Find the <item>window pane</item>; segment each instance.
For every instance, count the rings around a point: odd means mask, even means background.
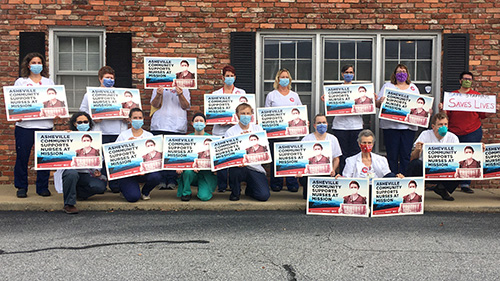
[[[89,54],[88,57],[88,70],[93,70],[98,71],[100,68],[100,55],[98,54]]]
[[[312,78],[312,68],[311,61],[309,60],[301,60],[297,61],[297,80],[311,80]]]
[[[358,61],[357,65],[357,69],[355,71],[355,75],[356,75],[355,79],[358,80],[364,80],[371,81],[372,79],[372,65],[371,61],[367,62],[363,61]]]
[[[372,45],[371,41],[364,41],[362,42],[358,42],[357,45],[357,58],[360,59],[371,59],[372,57]]]
[[[325,59],[338,59],[338,41],[326,40],[325,43],[325,53],[324,55]]]
[[[299,92],[303,92],[310,93],[311,91],[311,84],[309,83],[297,83],[296,86],[296,91]]]
[[[297,58],[312,58],[312,43],[310,40],[304,41],[298,41],[297,48]]]
[[[295,58],[295,42],[286,41],[281,43],[281,58]]]
[[[398,51],[399,41],[395,40],[386,40],[385,43],[385,58],[388,59],[398,59],[398,55],[399,49]]]
[[[72,57],[71,53],[60,53],[59,56],[59,70],[68,71],[68,70],[72,70]]]
[[[336,61],[325,61],[324,64],[324,80],[339,80],[338,62]]]
[[[74,63],[73,70],[78,71],[86,71],[87,69],[87,58],[86,54],[77,54],[75,53],[73,57]]]
[[[267,92],[273,91],[274,90],[273,85],[274,82],[268,83],[270,82],[266,82],[265,84],[264,82],[264,91],[267,95]]]
[[[267,58],[279,58],[279,41],[271,40],[265,40],[264,49],[264,57]]]
[[[417,62],[417,74],[415,78],[415,80],[424,81],[430,81],[431,79],[431,62]]]
[[[420,83],[416,84],[416,85],[419,90],[420,94],[426,94],[425,87],[426,86],[430,85],[428,84],[430,83]]]
[[[59,51],[62,52],[72,52],[72,41],[70,37],[59,37]]]
[[[417,42],[417,59],[431,59],[432,48],[432,44],[431,40],[420,40],[418,41]]]
[[[401,62],[399,63],[406,65],[408,69],[409,75],[410,73],[410,80],[415,80],[415,74],[416,76],[415,70],[415,66],[416,66],[414,61],[407,61],[401,60]]]
[[[356,65],[355,66],[355,61],[353,60],[341,60],[340,63],[340,68],[341,70],[343,66],[348,65],[353,65],[354,67],[354,71],[357,72]]]
[[[384,79],[385,81],[389,81],[391,76],[394,71],[396,66],[397,66],[398,62],[394,61],[386,61],[385,66],[385,72]]]
[[[87,52],[87,47],[86,45],[87,41],[85,37],[77,37],[73,38],[74,47],[74,51],[77,52]]]
[[[409,40],[407,41],[401,41],[401,59],[414,59],[415,57],[415,41],[411,41]]]
[[[267,80],[274,80],[275,78],[275,76],[279,69],[279,61],[275,60],[265,60],[264,65],[264,79]]]
[[[88,51],[91,52],[99,52],[99,38],[97,37],[89,37],[88,40]]]
[[[353,42],[341,42],[340,45],[340,58],[343,59],[354,59],[355,57],[355,43]]]
[[[285,68],[288,69],[292,76],[292,79],[296,79],[297,74],[296,76],[295,65],[295,60],[283,60],[281,63],[281,68]]]

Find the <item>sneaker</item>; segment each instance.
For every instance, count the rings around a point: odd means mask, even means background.
[[[176,187],[177,186],[173,183],[169,183],[166,187],[167,190],[174,190]]]
[[[39,193],[37,193],[38,195],[43,197],[47,197],[51,196],[51,194],[49,190],[44,190],[46,191],[43,191]]]
[[[150,200],[151,199],[150,195],[141,194],[141,199],[144,200]]]
[[[181,201],[190,201],[191,197],[191,195],[183,195],[185,196],[181,196]]]
[[[241,199],[239,198],[241,197],[237,196],[231,194],[229,198],[230,201],[237,201]]]
[[[461,186],[461,190],[462,192],[471,194],[474,193],[474,190],[469,187],[468,185],[463,185],[465,186]]]
[[[27,196],[27,190],[23,188],[20,188],[18,189],[16,194],[18,198],[26,198]]]
[[[67,214],[78,214],[78,209],[73,205],[66,205],[63,207],[63,211]]]
[[[163,190],[167,189],[166,183],[161,183],[157,185],[157,186],[159,190]]]
[[[298,188],[288,188],[288,191],[291,192],[298,192]]]
[[[222,193],[226,191],[225,189],[218,189],[217,192]]]
[[[439,195],[440,195],[443,200],[450,201],[454,201],[454,199],[447,191],[442,185],[438,185],[435,189],[434,192]]]
[[[276,186],[272,186],[270,187],[273,192],[280,192],[282,188]]]

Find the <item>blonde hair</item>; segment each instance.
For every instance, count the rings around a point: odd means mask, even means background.
[[[277,72],[273,86],[275,87],[273,88],[277,90],[279,86],[280,75],[284,72],[287,72],[289,77],[290,82],[287,87],[290,91],[292,82],[292,77],[289,71],[289,70],[282,68],[284,69],[281,69]]]

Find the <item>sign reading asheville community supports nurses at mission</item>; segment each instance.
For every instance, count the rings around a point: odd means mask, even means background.
[[[351,84],[349,85],[336,85],[324,86],[325,104],[325,111],[327,116],[349,115],[376,114],[374,94],[374,88],[373,84]]]
[[[443,109],[449,111],[462,111],[475,112],[496,113],[496,95],[484,95],[468,94],[456,93],[444,92],[443,103]]]
[[[332,159],[331,142],[327,140],[322,141],[280,142],[274,144],[274,152],[275,176],[278,177],[294,176],[298,174],[307,175],[329,175],[332,170]]]
[[[167,170],[211,170],[210,151],[210,143],[222,138],[220,137],[208,135],[198,136],[193,135],[177,136],[173,136],[166,135],[164,138],[164,142],[163,146],[164,150],[163,157],[163,168]]]
[[[484,157],[483,174],[483,178],[488,179],[500,178],[500,144],[489,144],[485,145]]]
[[[418,214],[423,214],[424,210],[424,198],[425,190],[423,178],[405,178],[401,179],[397,178],[386,178],[382,179],[374,179],[372,186],[372,210],[371,217],[399,215]]]
[[[355,179],[323,177],[308,177],[308,193],[306,214],[326,215],[349,216],[368,217],[369,213],[369,186],[368,179]]]
[[[432,97],[409,93],[404,91],[385,88],[384,96],[385,98],[379,113],[379,118],[406,124],[419,126],[427,129],[430,118],[430,111],[432,107],[433,101]]]
[[[128,141],[111,143],[103,145],[103,149],[108,176],[108,180],[112,180],[149,173],[161,170],[163,145],[163,140],[161,135],[145,139],[126,140]]]
[[[254,132],[231,137],[212,142],[210,145],[210,152],[212,171],[216,171],[225,168],[236,167],[243,165],[261,164],[268,163],[272,161],[270,153],[268,140],[265,131],[261,131],[259,132]]]
[[[290,106],[286,107],[273,107],[257,108],[258,122],[267,133],[268,138],[277,138],[293,136],[303,136],[309,134],[308,118],[306,106]]]
[[[35,170],[67,169],[101,168],[102,163],[101,146],[102,141],[101,132],[67,132],[37,131],[35,134]]]
[[[57,116],[62,118],[69,117],[66,95],[64,85],[52,85],[48,86],[4,86],[3,88],[6,112],[8,121],[43,119],[53,119]]]
[[[482,143],[461,143],[459,144],[424,144],[423,149],[423,161],[424,175],[425,179],[441,180],[458,179],[472,180],[473,179],[482,179],[483,167],[483,158]]]
[[[179,87],[185,89],[197,89],[197,58],[169,57],[144,57],[145,89],[154,89],[159,87],[172,88]]]
[[[211,94],[205,94],[204,97],[204,107],[206,119],[206,124],[227,124],[225,123],[235,124],[239,122],[238,118],[236,114],[236,109],[239,104],[244,103],[248,104],[255,110],[255,95],[253,94],[240,95],[236,94],[223,94],[219,95]],[[252,116],[252,122],[255,123],[255,111]]]
[[[142,108],[141,103],[140,93],[138,89],[115,88],[93,87],[87,87],[87,96],[92,119],[119,118],[128,118],[130,110],[133,108]]]

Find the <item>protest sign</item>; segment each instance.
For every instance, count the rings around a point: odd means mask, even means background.
[[[443,103],[443,109],[449,111],[462,111],[475,112],[496,113],[496,95],[488,95],[466,94],[458,93],[444,92]]]
[[[351,115],[376,114],[375,103],[374,88],[373,84],[351,84],[349,85],[334,85],[324,86],[325,110],[327,116]]]
[[[308,203],[306,209],[306,214],[326,215],[349,216],[368,217],[369,213],[369,184],[367,179],[355,179],[323,177],[308,177]]]
[[[226,138],[210,143],[210,151],[212,171],[216,171],[224,168],[235,167],[242,165],[250,165],[268,163],[272,161],[270,153],[268,140],[265,131],[259,131]]]
[[[206,124],[224,124],[228,123],[233,124],[237,124],[239,120],[236,114],[236,108],[239,104],[244,103],[249,104],[254,111],[256,109],[255,104],[255,95],[253,94],[238,95],[234,94],[222,94],[218,95],[214,94],[205,94],[204,97],[204,108],[206,119]],[[253,114],[251,122],[255,124],[255,114]]]
[[[293,136],[303,136],[309,134],[308,123],[307,106],[288,106],[286,107],[273,107],[259,108],[257,109],[258,123],[267,133],[267,138],[277,138]]]
[[[418,214],[423,214],[424,210],[424,195],[425,193],[424,178],[385,178],[383,179],[373,179],[372,190],[372,211],[371,216],[374,217],[399,215]]]
[[[65,89],[64,85],[51,85],[49,86],[4,86],[3,88],[7,117],[7,121],[43,119],[53,119],[57,116],[63,118],[70,117],[67,104]]]
[[[385,98],[381,106],[379,113],[379,118],[406,124],[419,126],[427,129],[430,117],[429,112],[432,108],[434,98],[426,96],[411,93],[400,90],[385,88],[384,95]]]
[[[274,153],[275,177],[279,177],[294,176],[298,174],[307,175],[329,175],[333,169],[332,164],[332,154],[331,143],[328,139],[321,141],[281,142],[274,144]]]
[[[485,146],[484,156],[483,173],[483,178],[485,179],[489,179],[500,178],[500,144],[488,144],[486,145]]]
[[[145,89],[154,89],[159,87],[170,88],[179,87],[185,89],[197,89],[197,58],[169,57],[144,57]]]
[[[61,131],[57,132],[51,131],[37,131],[35,134],[35,170],[66,169],[101,168],[102,164],[101,148],[102,140],[101,132],[88,131],[86,132],[67,132]]]
[[[87,95],[91,116],[94,119],[119,118],[128,118],[129,116],[130,109],[135,108],[142,108],[141,103],[140,93],[138,89],[117,88],[87,87]]]
[[[425,179],[441,180],[452,179],[482,179],[483,165],[482,167],[483,161],[482,143],[461,143],[459,144],[424,144],[423,149],[423,161],[424,175]]]
[[[161,135],[149,138],[130,140],[119,142],[111,143],[103,145],[103,150],[108,177],[108,180],[113,180],[133,176],[149,173],[161,170],[162,164],[163,140]]]
[[[163,156],[163,168],[167,170],[211,170],[210,151],[210,142],[218,140],[222,137],[207,135],[200,136],[190,135],[181,136],[167,135],[164,138],[163,149],[164,147]]]

